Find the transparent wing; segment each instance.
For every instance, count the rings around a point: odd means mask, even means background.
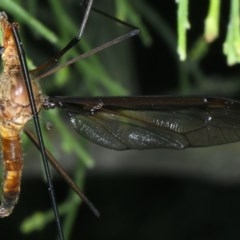
[[[240,140],[240,102],[231,99],[190,97],[185,98],[175,97],[128,97],[82,98],[56,97],[48,100],[53,104],[64,109],[68,112],[71,122],[75,130],[82,136],[99,145],[116,150],[164,148],[183,149],[189,147],[203,147],[228,143],[235,142]]]

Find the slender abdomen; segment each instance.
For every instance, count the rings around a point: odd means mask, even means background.
[[[3,171],[2,197],[2,202],[0,206],[0,217],[5,217],[9,215],[12,211],[18,200],[19,195],[20,191],[21,178],[23,165],[23,157],[21,143],[19,134],[18,136],[10,137],[6,138],[6,137],[1,139],[2,143]]]

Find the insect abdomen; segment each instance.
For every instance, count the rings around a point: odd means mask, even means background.
[[[1,139],[2,143],[3,166],[3,173],[2,196],[2,202],[0,206],[0,217],[5,217],[9,215],[12,211],[18,200],[20,189],[21,178],[23,165],[23,157],[20,138],[18,134],[16,137],[3,138]]]

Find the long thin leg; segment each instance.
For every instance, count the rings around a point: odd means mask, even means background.
[[[125,40],[138,34],[139,34],[139,29],[135,29],[131,31],[106,43],[91,50],[83,54],[79,55],[76,57],[70,59],[64,63],[57,66],[53,68],[34,77],[34,80],[39,80],[56,72],[63,68],[68,66],[72,64],[99,52],[100,52],[105,49],[115,45]]]
[[[33,75],[40,72],[45,69],[46,69],[53,64],[57,63],[62,56],[74,46],[78,44],[81,39],[82,36],[85,28],[86,26],[87,20],[88,20],[91,9],[92,8],[93,0],[89,0],[87,5],[86,9],[81,25],[77,36],[72,39],[66,46],[53,57],[48,61],[40,65],[35,69],[30,72],[33,74]]]
[[[72,189],[82,200],[90,209],[94,214],[96,217],[100,217],[100,213],[99,212],[93,204],[82,192],[79,188],[72,180],[63,168],[57,161],[54,157],[48,150],[49,149],[45,149],[47,157],[50,163],[61,176],[69,185]],[[40,150],[39,143],[35,136],[30,130],[25,128],[24,131],[25,133],[38,149]]]
[[[78,35],[71,40],[64,48],[48,61],[42,64],[35,69],[31,70],[31,77],[32,75],[35,80],[38,80],[45,77],[50,75],[56,72],[63,67],[69,66],[70,65],[80,60],[88,57],[109,47],[117,44],[123,41],[136,35],[140,33],[139,29],[132,25],[127,23],[97,9],[92,7],[93,1],[94,0],[89,0],[86,6],[86,11],[84,15],[82,23],[79,30]],[[74,58],[69,60],[63,64],[57,66],[50,69],[47,69],[52,65],[57,63],[62,56],[74,46],[78,44],[82,37],[91,9],[94,9],[95,12],[113,20],[117,22],[122,25],[126,26],[132,30],[129,31],[125,34],[119,37],[117,37],[108,42],[97,47],[89,51]]]
[[[24,50],[22,46],[22,42],[21,42],[17,27],[16,25],[13,25],[13,28],[12,28],[16,44],[18,50],[20,63],[21,65],[22,71],[25,81],[29,97],[31,109],[32,110],[33,118],[37,135],[38,140],[45,171],[48,187],[49,192],[52,203],[53,210],[55,215],[55,219],[58,231],[59,238],[60,240],[64,240],[64,237],[60,220],[58,209],[56,203],[54,189],[52,184],[50,170],[47,159],[44,143],[42,135],[41,128],[38,116],[37,109],[35,104],[33,91],[30,78],[25,56]]]

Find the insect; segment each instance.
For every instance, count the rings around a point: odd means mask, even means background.
[[[20,136],[22,130],[27,122],[33,117],[35,118],[34,112],[38,112],[43,107],[47,109],[55,107],[50,103],[46,102],[47,98],[43,96],[37,83],[33,80],[29,87],[25,85],[25,79],[29,79],[27,72],[24,54],[18,34],[18,23],[9,23],[7,15],[5,12],[0,12],[0,20],[3,37],[3,41],[1,49],[1,54],[3,65],[3,71],[1,77],[1,101],[2,105],[1,118],[1,133],[3,156],[3,177],[2,202],[0,208],[0,217],[5,217],[11,214],[12,211],[18,200],[20,189],[20,185],[23,163],[23,156],[21,147]],[[31,72],[31,74],[35,79],[39,77],[38,73],[44,74],[44,70],[50,66],[54,62],[58,61],[59,58],[74,45],[79,41],[87,20],[93,1],[89,1],[87,7],[81,28],[78,37],[74,39],[55,57],[49,61]],[[105,47],[115,44],[123,40],[127,37],[121,36],[120,38],[116,38],[111,44],[107,43]],[[35,141],[34,137],[30,132],[26,131],[30,138]],[[129,36],[137,34],[137,32],[131,32]],[[102,47],[94,50],[96,52],[101,50]],[[71,61],[75,62],[77,59],[73,59],[67,64],[69,65]],[[30,91],[30,97],[27,92],[32,88]],[[44,146],[42,146],[42,151],[44,151]],[[34,100],[34,106],[31,105]],[[41,138],[39,142],[38,144],[42,142]],[[36,121],[35,125],[39,125]]]
[[[198,147],[209,146],[228,143],[238,141],[239,129],[237,112],[239,107],[239,102],[232,99],[191,97],[187,98],[169,97],[110,97],[88,98],[64,97],[47,97],[42,94],[37,85],[34,85],[37,110],[41,108],[48,110],[55,108],[61,108],[67,111],[71,123],[74,129],[79,133],[94,142],[102,146],[117,150],[163,148],[183,149],[189,147]],[[19,104],[17,99],[13,102],[9,101],[9,90],[1,90],[8,93],[2,97],[3,111],[2,115],[8,117],[12,110],[3,105],[9,103],[13,104],[14,111],[17,106],[28,110],[21,119],[25,120],[19,124],[20,120],[10,114],[10,120],[4,118],[1,132],[4,151],[4,141],[10,137],[13,142],[8,143],[15,148],[15,142],[19,142],[19,137],[8,132],[8,128],[13,127],[15,132],[20,130],[15,128],[16,124],[21,129],[31,117],[31,111],[29,111],[29,103],[25,95],[17,95],[21,98],[24,96],[24,101]],[[11,188],[17,191],[6,189],[1,210],[3,216],[10,213],[17,200],[19,191],[19,185],[15,184],[16,188]],[[20,179],[21,163],[17,170],[7,170],[5,182],[6,187],[14,174],[17,184]],[[9,46],[3,45],[3,49],[2,58],[6,54]],[[8,24],[6,17],[2,12],[2,23]],[[18,144],[16,154],[21,151]],[[23,112],[22,108],[16,113]],[[8,161],[7,152],[4,152]],[[19,90],[13,92],[19,94]],[[17,156],[21,160],[22,156]],[[9,202],[10,198],[14,199]],[[24,88],[22,84],[21,89]]]

